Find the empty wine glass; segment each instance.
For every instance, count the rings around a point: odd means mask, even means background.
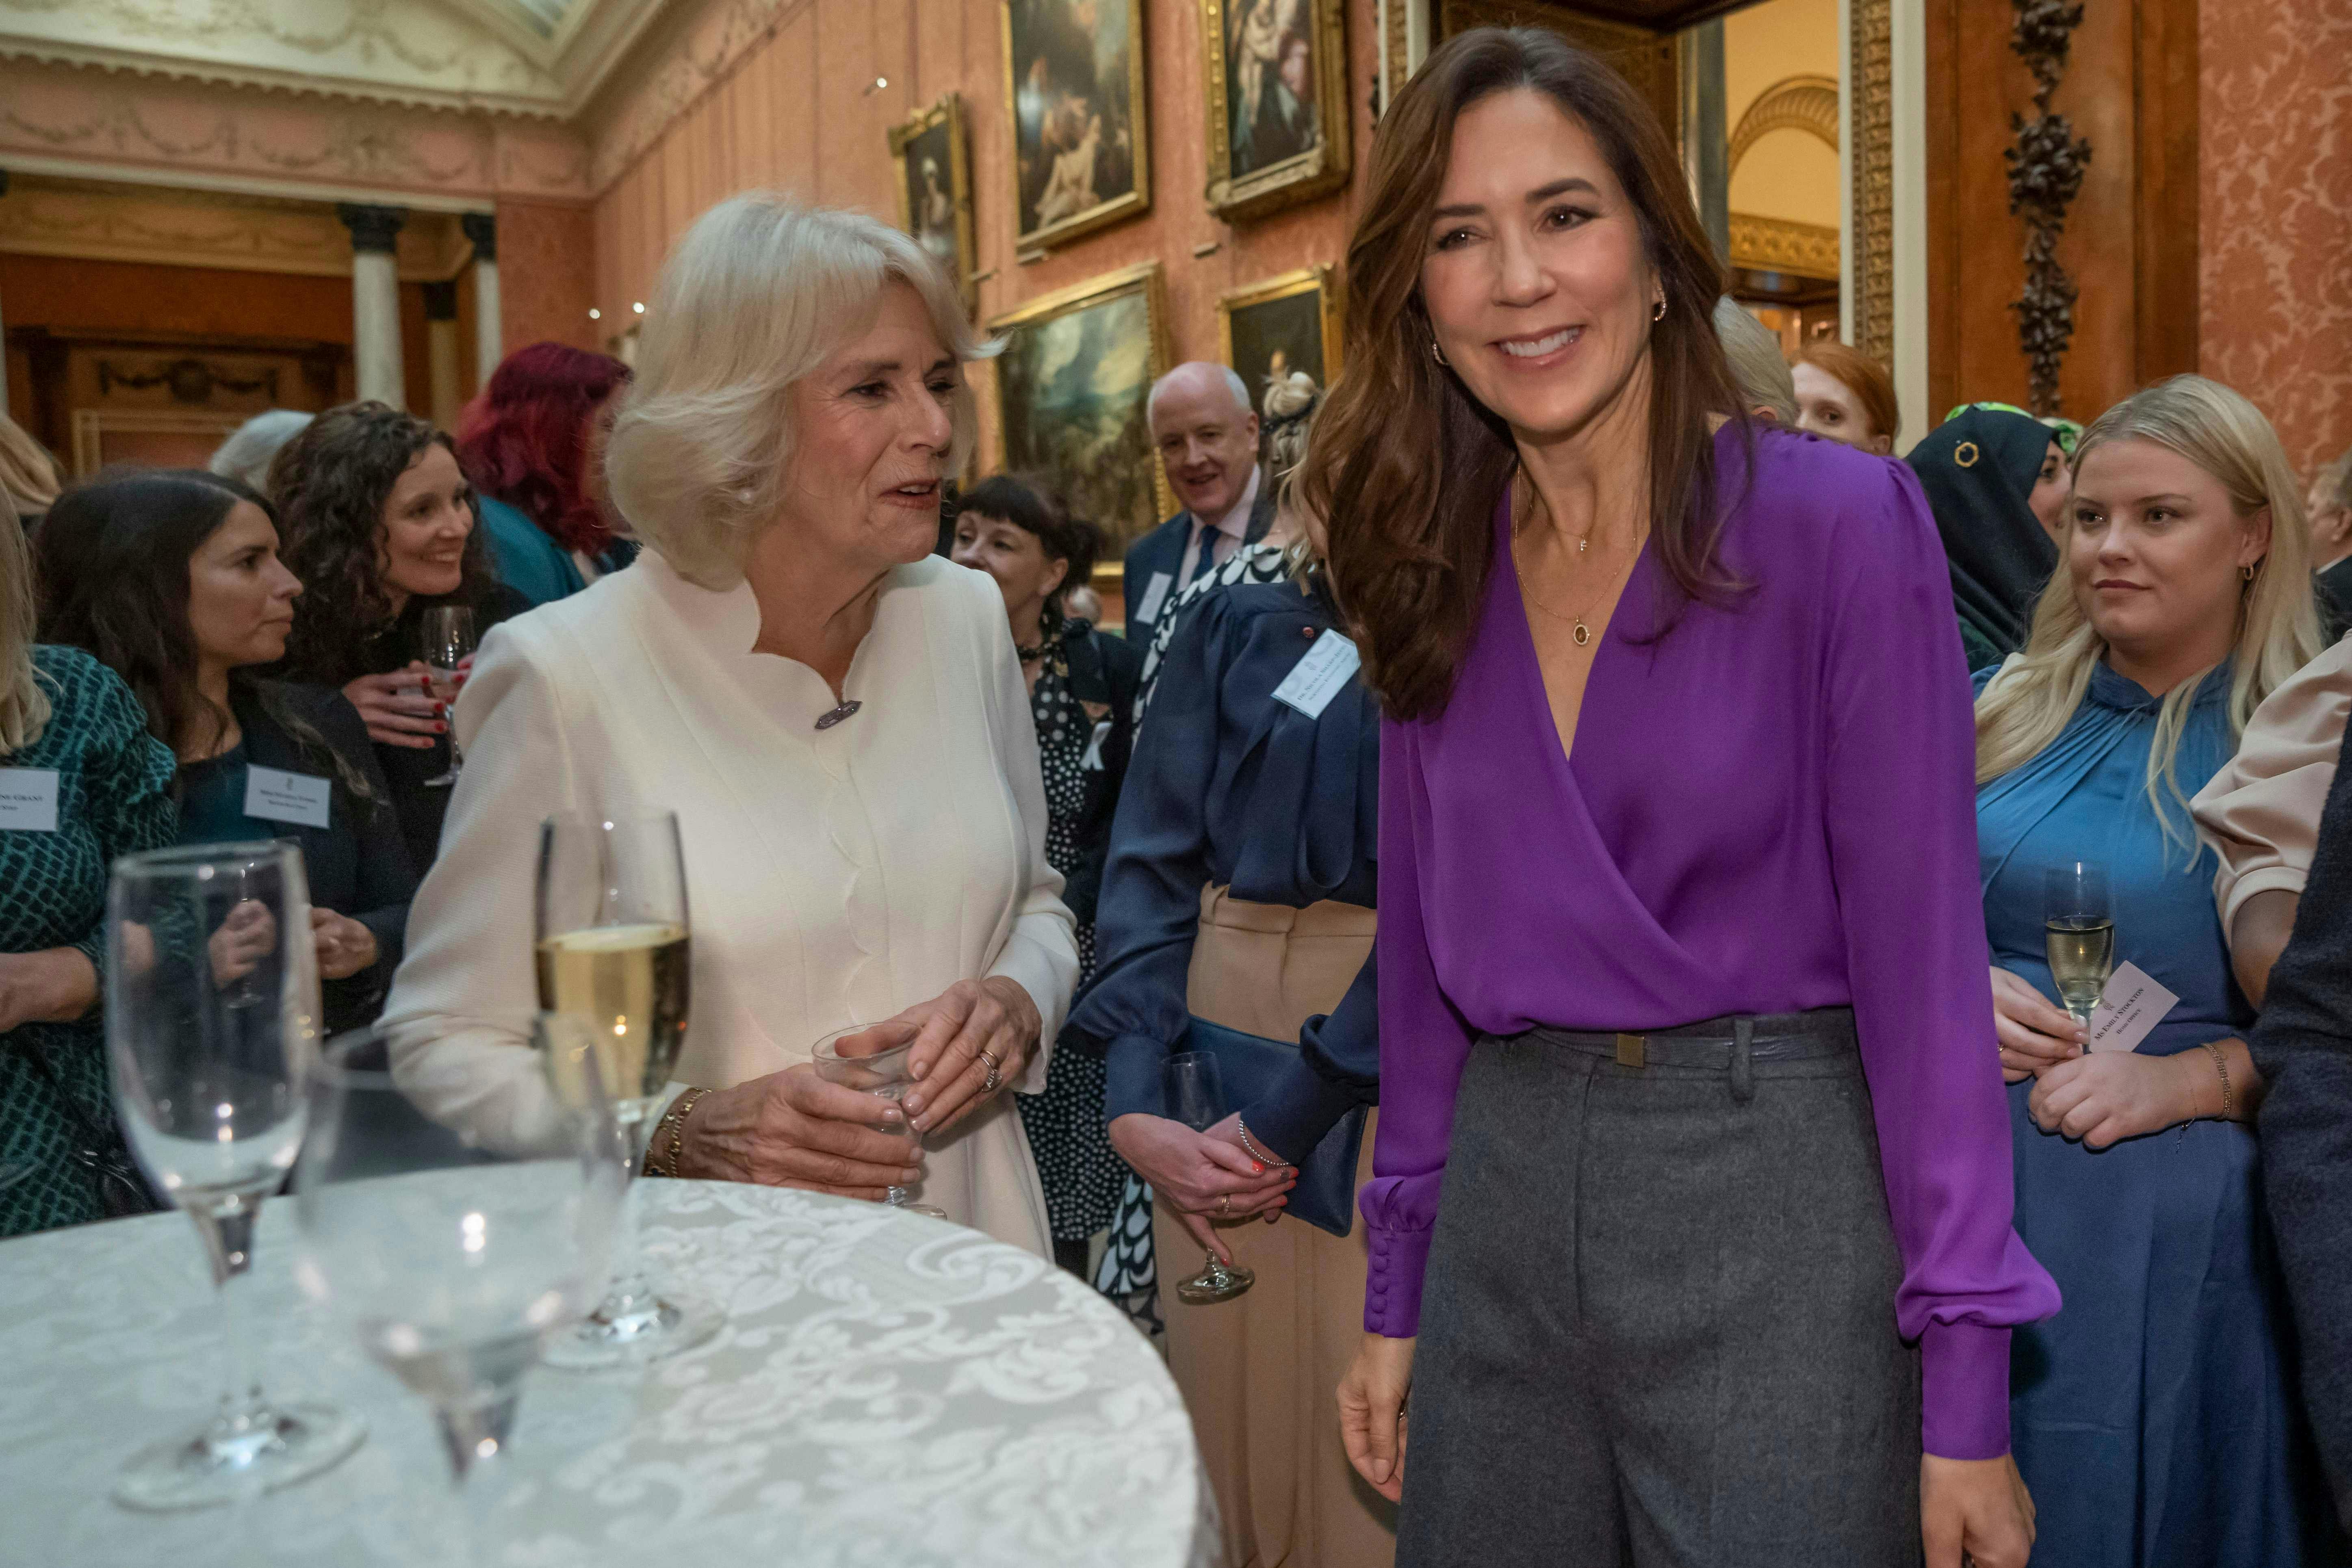
[[[1219,1064],[1214,1056],[1204,1052],[1181,1052],[1168,1056],[1163,1064],[1163,1091],[1171,1117],[1203,1134],[1224,1119],[1228,1113]],[[1255,1272],[1243,1266],[1227,1264],[1209,1250],[1201,1274],[1178,1282],[1177,1291],[1181,1300],[1198,1304],[1227,1301],[1247,1291],[1255,1282]]]
[[[2045,872],[2045,953],[2054,984],[2068,1012],[2086,1028],[2112,973],[2115,949],[2115,929],[2106,868],[2096,862],[2075,861]]]
[[[454,786],[462,769],[462,756],[454,724],[454,706],[459,685],[459,668],[463,661],[476,651],[478,644],[474,613],[469,607],[458,605],[430,605],[423,611],[420,622],[418,657],[428,666],[427,689],[448,717],[449,766],[444,773],[425,782],[428,789]]]
[[[310,1129],[295,1176],[300,1242],[295,1274],[305,1293],[343,1321],[371,1356],[431,1406],[458,1491],[507,1446],[526,1373],[546,1340],[576,1320],[603,1285],[616,1213],[625,1190],[622,1142],[593,1075],[557,1083],[559,1109],[529,1146],[491,1151],[428,1118],[396,1087],[390,1059],[415,1042],[388,1025],[348,1033],[329,1043],[308,1082]],[[542,1017],[539,1023],[546,1061],[564,1039],[593,1026]],[[471,1556],[478,1529],[466,1510],[464,1552]]]
[[[236,1500],[317,1474],[352,1452],[365,1434],[359,1419],[328,1404],[276,1404],[262,1394],[240,1308],[259,1207],[291,1170],[306,1128],[300,1076],[316,1051],[320,1006],[304,870],[299,850],[275,842],[166,849],[118,861],[110,890],[106,1023],[117,1107],[131,1145],[156,1187],[191,1217],[205,1244],[222,1308],[229,1376],[216,1416],[200,1430],[156,1443],[132,1458],[115,1492],[126,1505],[158,1510],[202,1507]]]
[[[628,1145],[631,1175],[641,1168],[686,1032],[690,996],[689,919],[680,834],[674,812],[612,819],[578,813],[558,814],[542,823],[536,899],[537,975],[541,1006],[550,1012],[590,1019],[595,1027],[564,1071],[594,1070]],[[708,1300],[656,1286],[643,1267],[633,1206],[625,1208],[614,1250],[613,1282],[576,1333],[558,1337],[546,1350],[550,1364],[584,1368],[638,1363],[677,1354],[709,1340],[724,1320],[718,1307]]]
[[[902,1019],[875,1025],[854,1025],[822,1038],[813,1051],[814,1068],[822,1078],[895,1104],[912,1087],[911,1050],[919,1032],[919,1026]],[[910,1201],[908,1188],[894,1185],[886,1188],[886,1205],[941,1219],[949,1218],[940,1208]],[[876,1132],[909,1138],[919,1152],[921,1136],[903,1115],[898,1121],[869,1124]]]

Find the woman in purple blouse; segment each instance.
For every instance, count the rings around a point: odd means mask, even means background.
[[[1371,1485],[1402,1500],[1398,1563],[1892,1564],[2014,1568],[2030,1552],[2032,1508],[2008,1454],[2009,1333],[2057,1310],[2057,1291],[2012,1232],[2010,1138],[1988,990],[1975,842],[1972,724],[1942,549],[1916,480],[1901,466],[1824,440],[1749,429],[1708,320],[1722,277],[1652,111],[1608,68],[1547,32],[1479,29],[1441,47],[1385,114],[1351,254],[1346,362],[1307,467],[1308,502],[1330,519],[1331,570],[1383,706],[1379,880],[1382,1124],[1362,1207],[1371,1244],[1364,1345],[1339,1394],[1351,1456]]]

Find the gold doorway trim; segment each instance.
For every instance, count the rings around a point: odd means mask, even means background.
[[[1892,0],[1848,0],[1853,80],[1849,98],[1853,232],[1845,240],[1853,260],[1853,346],[1892,367],[1894,354]]]

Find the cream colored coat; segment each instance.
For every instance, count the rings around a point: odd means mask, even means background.
[[[401,1081],[437,1119],[468,1128],[494,1145],[528,1141],[549,1105],[528,1041],[534,1007],[533,885],[539,823],[562,808],[613,815],[673,810],[681,822],[692,930],[690,1025],[676,1075],[685,1084],[726,1087],[804,1061],[822,1035],[933,998],[959,979],[1003,975],[1026,988],[1044,1020],[1044,1041],[1016,1089],[1037,1092],[1078,971],[1072,921],[1045,853],[1046,816],[1033,721],[998,590],[988,577],[933,558],[893,571],[843,687],[864,708],[827,731],[814,725],[835,703],[822,678],[801,663],[752,652],[760,614],[749,585],[717,593],[688,583],[650,550],[633,567],[491,631],[455,714],[465,761],[436,864],[414,901],[405,951],[384,1016],[435,1040],[400,1063]],[[1050,1233],[1038,1177],[1016,1108],[1003,1095],[930,1146],[921,1199],[999,1239],[1049,1255]]]
[[[2191,802],[2200,835],[2219,856],[2215,894],[2224,932],[2230,931],[2243,904],[2258,893],[2278,890],[2302,894],[2315,852],[2320,819],[2332,786],[2352,704],[2352,637],[2326,650],[2267,697],[2248,722],[2237,751]]]

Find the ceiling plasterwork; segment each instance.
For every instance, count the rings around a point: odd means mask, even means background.
[[[106,68],[248,87],[264,86],[335,97],[566,120],[575,115],[664,0],[0,0],[0,56]]]

